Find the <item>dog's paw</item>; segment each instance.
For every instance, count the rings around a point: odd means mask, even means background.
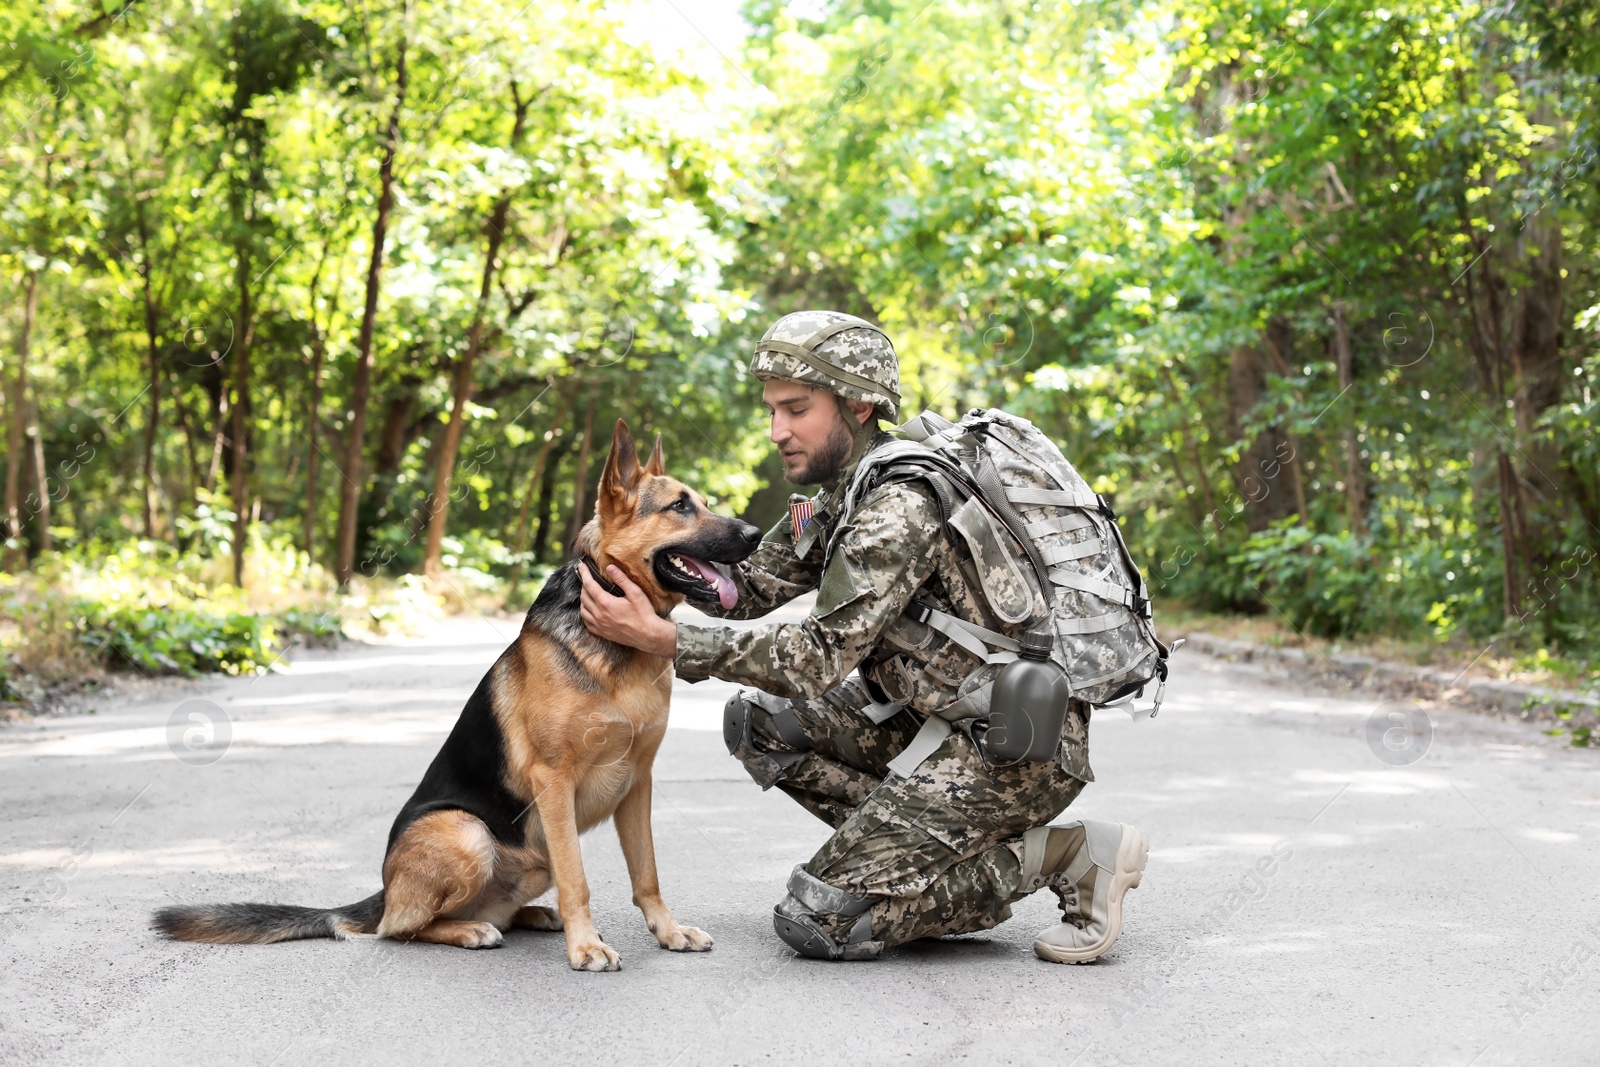
[[[568,955],[570,967],[575,970],[596,972],[605,971],[619,971],[621,968],[619,955],[604,942],[596,941],[585,945],[569,946]]]
[[[658,941],[662,947],[675,952],[698,952],[710,950],[713,945],[713,939],[703,931],[690,926],[676,925],[672,930],[657,934]]]
[[[493,924],[486,922],[465,923],[465,927],[456,943],[460,947],[470,949],[484,949],[501,947],[504,942],[503,932]]]

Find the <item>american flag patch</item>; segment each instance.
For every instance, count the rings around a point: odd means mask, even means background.
[[[813,517],[814,509],[814,503],[810,500],[790,502],[791,519],[794,537],[800,537]]]

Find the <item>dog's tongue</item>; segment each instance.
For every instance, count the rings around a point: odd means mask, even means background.
[[[696,568],[707,582],[714,586],[717,592],[719,601],[724,610],[732,609],[737,603],[738,597],[736,588],[731,578],[712,564],[693,557],[683,556],[685,560]]]

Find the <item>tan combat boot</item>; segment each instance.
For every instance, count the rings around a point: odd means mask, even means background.
[[[1049,885],[1061,898],[1064,922],[1040,932],[1033,946],[1040,959],[1061,963],[1087,963],[1109,952],[1122,930],[1122,900],[1124,893],[1140,884],[1148,853],[1148,837],[1143,831],[1125,824],[1082,821],[1035,828],[1024,833],[1021,896]]]

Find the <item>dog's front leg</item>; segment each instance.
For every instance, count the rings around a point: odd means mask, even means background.
[[[647,774],[637,780],[618,806],[613,817],[632,882],[634,903],[640,908],[651,931],[663,947],[675,951],[703,951],[712,948],[712,938],[699,929],[681,925],[675,920],[660,894],[651,827],[652,781]]]
[[[593,923],[589,907],[589,890],[583,867],[576,820],[575,799],[569,782],[555,784],[540,795],[537,808],[547,844],[551,866],[558,892],[558,908],[565,931],[569,963],[572,969],[590,971],[620,971],[618,954],[604,943]]]

